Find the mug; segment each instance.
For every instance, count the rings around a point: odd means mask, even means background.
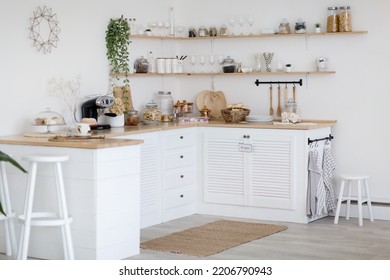
[[[77,123],[77,132],[82,135],[87,135],[90,130],[90,125],[87,123]]]
[[[324,57],[320,57],[319,59],[318,57],[316,61],[317,65],[317,71],[326,71],[328,67],[327,62],[328,64],[328,59]]]

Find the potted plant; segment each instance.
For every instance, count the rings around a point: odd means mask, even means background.
[[[285,67],[285,71],[287,72],[291,72],[292,68],[292,65],[290,64],[286,64]]]
[[[315,23],[315,31],[316,33],[320,33],[321,31],[321,27],[320,23]]]
[[[126,111],[123,102],[122,98],[115,98],[115,102],[114,103],[109,109],[110,114],[106,114],[109,123],[111,127],[123,127],[124,125],[124,114]]]
[[[10,163],[25,173],[27,173],[27,172],[21,165],[8,155],[0,151],[0,162],[8,162]],[[4,215],[6,215],[6,214],[3,210],[2,205],[0,200],[0,213]]]
[[[130,28],[127,20],[122,15],[120,18],[114,19],[110,19],[109,23],[107,27],[105,41],[106,39],[107,57],[110,62],[111,70],[112,74],[116,75],[116,80],[120,80],[119,74],[124,74],[123,84],[122,88],[123,94],[122,98],[125,104],[130,103],[130,88],[128,75],[130,71],[129,60],[129,51],[128,49],[131,42],[130,39]],[[113,87],[118,87],[114,82]]]

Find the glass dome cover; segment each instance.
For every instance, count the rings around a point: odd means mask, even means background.
[[[46,108],[46,110],[39,113],[34,117],[33,125],[42,126],[53,126],[64,125],[66,124],[63,116],[55,111],[51,111],[50,108]]]

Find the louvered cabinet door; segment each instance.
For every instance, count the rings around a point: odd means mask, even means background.
[[[294,209],[294,203],[293,197],[294,187],[294,135],[271,135],[251,134],[252,151],[248,160],[249,165],[247,171],[249,177],[248,200],[248,205],[253,206],[286,209]]]
[[[161,223],[161,196],[160,163],[160,140],[158,133],[145,133],[138,135],[130,135],[129,139],[141,139],[145,141],[141,146],[141,178],[140,187],[141,185],[140,195],[141,229],[152,225]]]
[[[244,205],[245,184],[244,175],[244,160],[245,154],[237,149],[243,134],[233,129],[229,129],[229,132],[222,129],[208,129],[204,135],[204,198],[205,202],[216,203],[220,203],[240,205]]]

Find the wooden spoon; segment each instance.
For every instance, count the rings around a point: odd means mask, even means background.
[[[293,101],[296,102],[296,87],[294,83],[293,88]],[[296,107],[294,107],[293,112],[294,113],[296,113]]]
[[[278,89],[278,103],[277,112],[277,116],[281,117],[281,104],[280,106],[281,99],[280,101],[281,97],[281,88],[279,84]]]
[[[270,97],[270,104],[269,115],[272,116],[273,116],[274,112],[272,104],[273,104],[273,98],[272,94],[273,96],[273,92],[272,83],[270,86],[270,93],[269,91]]]

